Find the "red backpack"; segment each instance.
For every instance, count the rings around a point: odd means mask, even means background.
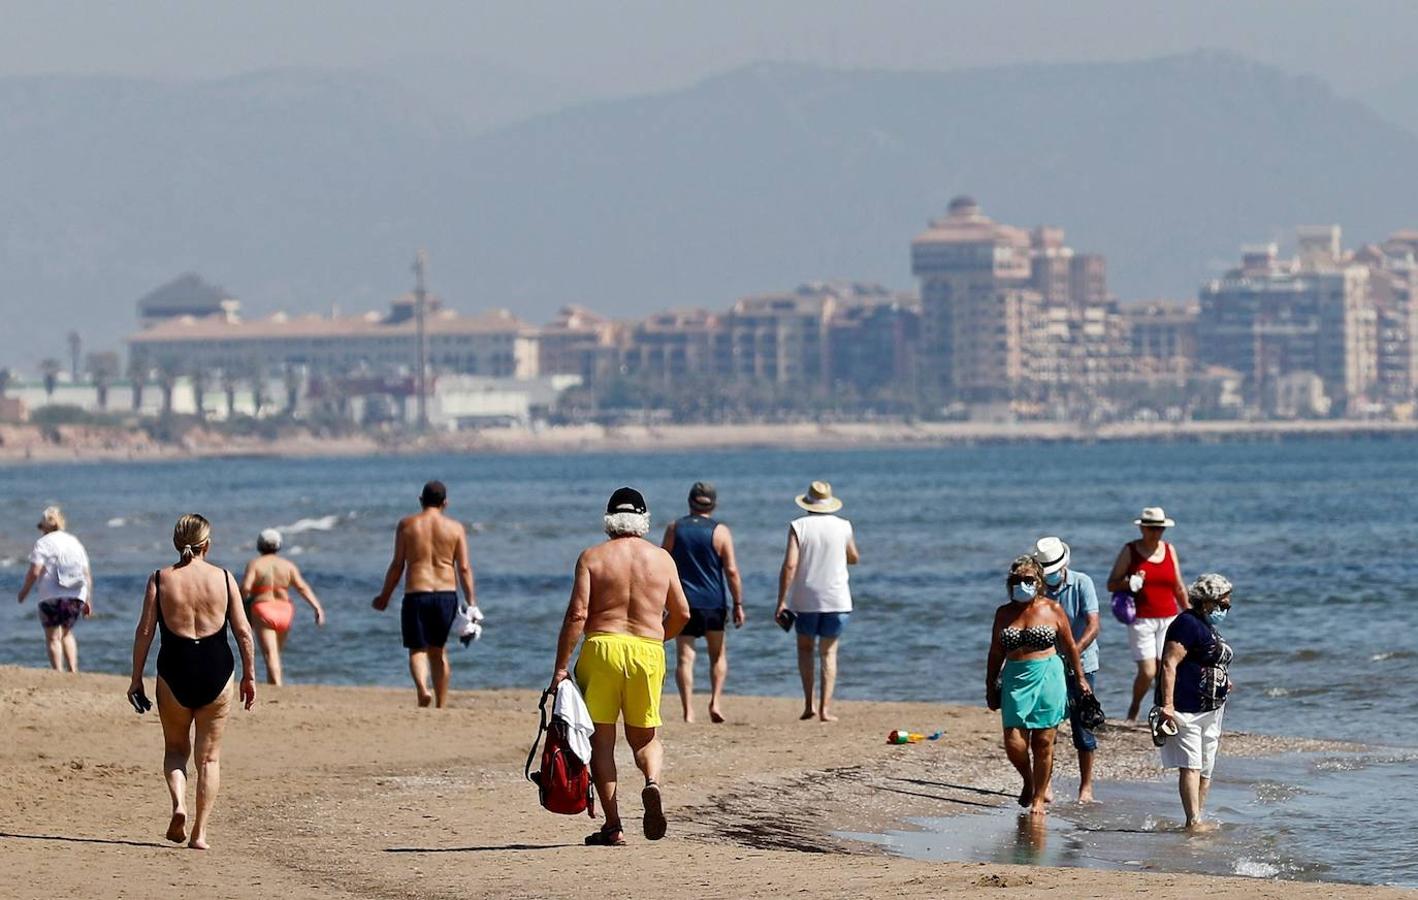
[[[582,763],[570,749],[566,740],[564,723],[554,718],[548,721],[547,702],[555,695],[550,690],[542,695],[539,707],[541,718],[538,734],[529,753],[524,770],[525,778],[538,785],[540,806],[554,813],[575,815],[585,812],[595,819],[594,791],[588,766]],[[532,764],[544,734],[546,738],[542,751],[540,771],[532,772]]]

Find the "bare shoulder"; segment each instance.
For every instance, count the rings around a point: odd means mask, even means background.
[[[1007,602],[996,608],[994,619],[996,625],[1000,624],[1013,618],[1012,613],[1014,606],[1013,602]]]

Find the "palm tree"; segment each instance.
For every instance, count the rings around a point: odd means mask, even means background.
[[[52,398],[57,386],[58,375],[63,371],[63,365],[55,358],[45,358],[40,364],[46,396]]]
[[[129,380],[132,397],[132,409],[134,413],[141,412],[145,385],[150,373],[145,359],[137,353],[132,353],[129,358],[126,373]]]
[[[236,395],[240,380],[235,372],[224,368],[221,373],[221,383],[226,402],[226,414],[228,421],[235,417]]]
[[[194,396],[195,410],[197,417],[205,420],[206,415],[205,402],[205,396],[211,385],[211,375],[207,369],[197,365],[190,374],[190,381]]]
[[[162,415],[165,419],[173,414],[173,395],[177,381],[181,375],[179,363],[171,358],[166,358],[159,361],[157,368],[157,381],[162,394]]]
[[[107,412],[109,390],[112,380],[117,377],[120,371],[120,361],[117,353],[111,351],[88,354],[86,361],[86,369],[95,387],[99,409]]]
[[[286,392],[286,402],[283,415],[293,416],[297,406],[302,379],[301,373],[295,365],[287,364],[284,368],[283,375]]]
[[[265,394],[266,380],[265,363],[260,359],[254,357],[247,362],[244,371],[244,376],[250,385],[252,394],[253,417],[259,418],[267,399]]]

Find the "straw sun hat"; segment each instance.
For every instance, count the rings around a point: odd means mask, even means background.
[[[831,485],[827,482],[813,481],[805,494],[796,497],[795,502],[801,508],[812,513],[833,513],[843,508],[843,503],[840,499],[833,496]]]

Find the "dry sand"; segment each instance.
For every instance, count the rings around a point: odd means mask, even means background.
[[[1006,803],[1016,778],[998,750],[997,720],[983,710],[897,703],[841,703],[836,725],[796,722],[797,703],[787,699],[729,697],[726,725],[670,723],[665,729],[668,838],[651,844],[638,834],[639,782],[625,752],[627,848],[586,848],[579,844],[592,822],[542,812],[521,768],[537,722],[533,691],[458,692],[448,710],[417,710],[410,689],[260,686],[256,710],[236,713],[224,749],[222,792],[209,834],[214,848],[203,854],[163,843],[168,807],[160,772],[161,740],[156,714],[136,716],[122,698],[127,679],[0,667],[0,898],[117,897],[326,898],[886,896],[1067,897],[1408,898],[1414,894],[1391,889],[1166,874],[921,862],[890,857],[867,845],[837,840],[832,832],[890,827],[904,818]],[[1112,730],[1100,758],[1102,778],[1154,777],[1155,757],[1142,733]],[[905,747],[885,746],[884,735],[899,724],[945,726],[944,740]],[[1280,748],[1274,740],[1228,736],[1227,753],[1262,753]],[[671,693],[665,711],[679,708]]]
[[[139,461],[232,457],[310,458],[443,453],[512,453],[651,452],[772,447],[787,449],[929,447],[1033,441],[1038,442],[1118,441],[1123,440],[1214,442],[1236,440],[1276,440],[1301,437],[1380,437],[1418,434],[1418,422],[1374,420],[1317,420],[1313,421],[1209,421],[1174,423],[1113,423],[1097,426],[1042,422],[1009,423],[959,422],[931,423],[878,422],[636,426],[608,427],[589,425],[536,428],[494,427],[416,436],[400,432],[374,432],[337,437],[313,435],[296,428],[276,439],[230,435],[198,428],[188,432],[180,443],[158,443],[139,431],[113,427],[68,425],[47,429],[32,425],[0,425],[0,463]]]

